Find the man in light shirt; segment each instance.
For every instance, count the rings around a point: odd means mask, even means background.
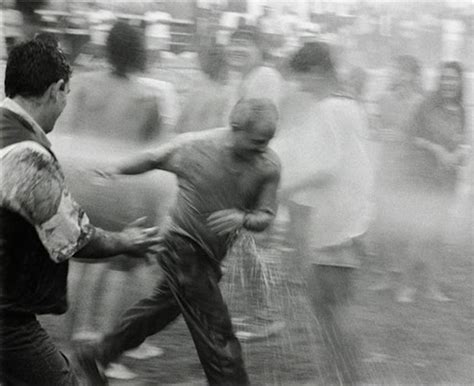
[[[356,349],[353,336],[348,325],[347,304],[352,293],[352,282],[355,268],[360,265],[354,240],[365,233],[371,220],[372,171],[358,133],[363,132],[363,114],[353,97],[341,93],[328,45],[318,42],[308,42],[291,58],[290,67],[302,91],[307,94],[307,110],[298,121],[299,127],[284,133],[276,140],[275,149],[282,159],[283,168],[282,181],[282,195],[287,198],[290,211],[292,233],[308,274],[308,286],[311,302],[321,327],[325,345],[328,382],[340,381],[344,383],[352,383],[357,381]]]

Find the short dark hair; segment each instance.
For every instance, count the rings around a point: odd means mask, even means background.
[[[271,120],[276,124],[278,117],[278,109],[271,99],[265,98],[252,98],[246,99],[242,98],[235,105],[230,114],[229,121],[231,128],[235,131],[241,130],[246,131],[252,131],[258,121],[265,120]]]
[[[335,65],[332,58],[330,46],[327,43],[316,41],[306,42],[292,57],[289,64],[291,69],[296,72],[305,73],[311,72],[315,69],[325,72],[335,74]]]
[[[45,42],[40,39],[34,39],[19,44],[12,49],[8,57],[5,73],[4,87],[6,96],[12,98],[18,95],[25,97],[38,97],[43,95],[51,84],[57,82],[62,79],[65,83],[69,82],[72,70],[63,52],[52,44]]]
[[[137,71],[143,71],[146,66],[146,52],[144,36],[140,30],[123,21],[118,21],[113,26],[107,38],[106,47],[107,56],[108,60],[118,74],[123,76],[130,72]]]
[[[35,34],[34,39],[39,40],[45,43],[45,44],[49,44],[56,48],[60,48],[60,45],[58,40],[54,34],[49,32],[39,32]]]

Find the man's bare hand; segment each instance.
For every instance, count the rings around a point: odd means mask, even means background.
[[[245,213],[237,209],[227,209],[212,213],[207,220],[208,224],[212,231],[216,233],[220,236],[231,233],[238,230],[244,226]]]
[[[142,217],[130,223],[122,230],[121,235],[127,251],[131,256],[141,258],[146,256],[149,253],[153,253],[161,239],[158,235],[159,227],[144,228],[143,226],[146,220],[146,217]]]

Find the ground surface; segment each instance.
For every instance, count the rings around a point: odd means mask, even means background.
[[[472,384],[474,380],[474,355],[473,282],[472,278],[473,262],[467,244],[452,249],[449,255],[449,263],[442,279],[447,293],[454,301],[446,303],[437,303],[420,295],[413,304],[401,304],[394,302],[392,291],[374,292],[369,289],[375,278],[373,257],[366,257],[357,276],[354,304],[351,313],[361,344],[361,372],[365,383],[378,385],[413,384],[419,385],[448,384]],[[269,296],[287,323],[287,328],[278,336],[256,343],[244,344],[245,359],[250,377],[255,385],[322,385],[320,372],[321,356],[319,331],[305,299],[300,270],[293,260],[294,254],[278,239],[261,253],[270,262],[269,277],[275,285],[270,284]],[[183,320],[179,320],[161,333],[151,338],[150,342],[164,348],[165,355],[158,358],[141,361],[125,359],[122,361],[140,375],[135,381],[113,381],[112,385],[205,384],[205,380],[190,337]],[[241,256],[229,256],[229,267],[222,285],[231,309],[236,316],[246,311],[253,312],[248,298],[234,291],[238,286],[238,272]],[[62,347],[67,347],[65,318],[47,317],[42,319],[49,332]],[[100,321],[107,312],[106,307],[97,312]],[[138,297],[137,291],[129,290],[130,298]],[[84,285],[89,285],[86,278]]]

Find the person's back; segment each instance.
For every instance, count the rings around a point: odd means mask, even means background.
[[[342,96],[332,96],[321,102],[313,102],[311,110],[306,112],[297,132],[291,131],[282,135],[275,143],[275,149],[281,157],[284,165],[282,180],[283,185],[291,185],[313,173],[315,169],[327,172],[331,177],[327,184],[295,191],[290,200],[301,205],[317,208],[319,221],[314,222],[315,231],[312,241],[315,247],[335,245],[348,237],[355,237],[364,233],[367,229],[371,215],[373,179],[370,161],[358,133],[362,130],[365,123],[360,108],[355,100]]]
[[[195,86],[190,94],[187,98],[177,124],[176,129],[176,133],[182,133],[194,131],[200,131],[225,126],[229,109],[229,92],[225,84],[228,73],[228,67],[223,48],[218,46],[209,49],[204,53],[201,65],[204,76],[202,80]]]
[[[122,77],[110,72],[98,72],[78,76],[72,88],[71,101],[66,110],[64,118],[61,123],[61,130],[80,135],[84,134],[102,139],[112,139],[137,142],[143,142],[155,138],[158,134],[160,123],[160,118],[157,99],[151,88],[147,88],[134,77]]]
[[[145,87],[135,76],[145,71],[146,59],[146,52],[143,34],[133,27],[123,22],[117,22],[110,31],[106,44],[107,59],[111,67],[108,72],[100,72],[79,76],[72,89],[71,101],[60,124],[66,130],[76,134],[83,133],[96,137],[109,140],[114,139],[137,142],[143,142],[151,139],[157,135],[160,119],[157,98],[150,87]]]

